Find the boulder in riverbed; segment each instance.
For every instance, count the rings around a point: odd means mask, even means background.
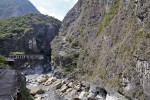
[[[69,88],[65,83],[61,88],[60,91],[63,93]]]
[[[32,87],[30,91],[30,94],[34,95],[39,94],[43,94],[44,92],[45,91],[38,87]]]
[[[60,89],[62,86],[62,82],[59,80],[53,83],[53,88],[58,89]]]
[[[45,83],[46,86],[50,85],[57,80],[55,77],[52,77],[48,79]]]
[[[37,78],[37,82],[42,83],[46,82],[48,80],[48,76],[47,75],[43,75]]]

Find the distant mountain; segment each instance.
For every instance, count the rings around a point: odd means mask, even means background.
[[[39,14],[40,13],[30,1],[26,0],[0,0],[0,18],[7,18],[16,16],[20,16],[30,13],[34,13]]]

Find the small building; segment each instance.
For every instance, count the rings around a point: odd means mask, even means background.
[[[6,58],[6,62],[5,60],[6,64],[7,64],[11,66],[14,65],[15,60],[12,58]]]

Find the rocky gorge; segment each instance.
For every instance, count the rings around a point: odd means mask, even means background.
[[[0,21],[0,41],[1,41],[0,48],[0,55],[9,55],[11,52],[16,61],[15,63],[21,73],[25,75],[26,79],[26,87],[31,91],[29,91],[31,99],[38,100],[149,100],[150,96],[150,27],[149,23],[150,19],[150,0],[78,0],[74,7],[67,13],[62,23],[58,20],[54,18],[39,14],[31,14],[16,18],[12,18]],[[29,54],[43,55],[43,59],[21,59],[23,58],[18,59],[15,55],[28,56],[33,56]],[[8,24],[12,25],[10,28]]]
[[[148,0],[78,0],[77,4],[67,13],[62,23],[58,36],[55,37],[51,44],[52,52],[52,62],[56,69],[65,76],[65,75],[69,76],[69,74],[76,73],[75,75],[76,79],[89,81],[108,91],[113,93],[118,92],[126,97],[131,100],[149,100],[150,96],[150,80],[149,82],[150,76],[149,77],[150,69],[150,38],[149,27],[150,15],[149,11],[150,1]]]
[[[104,88],[100,88],[98,85],[94,85],[94,84],[87,81],[80,81],[72,79],[66,79],[68,78],[60,79],[56,78],[52,73],[47,74],[37,75],[28,75],[26,76],[27,82],[27,88],[31,89],[30,94],[34,96],[35,100],[130,100],[121,94],[116,92],[117,93],[111,93],[107,92]]]
[[[50,43],[53,39],[58,33],[59,28],[61,24],[61,22],[55,18],[44,15],[38,14],[26,14],[28,15],[11,18],[4,20],[0,20],[0,33],[1,31],[0,38],[0,55],[7,56],[5,57],[9,58],[16,61],[15,62],[13,66],[13,68],[20,70],[25,74],[37,73],[36,72],[36,71],[40,71],[41,72],[50,70],[50,62],[51,58],[50,56],[51,54]]]

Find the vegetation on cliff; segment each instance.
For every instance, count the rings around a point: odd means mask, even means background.
[[[6,58],[4,56],[0,56],[0,66],[6,65],[5,64]]]
[[[33,31],[32,23],[33,25],[33,23],[41,25],[42,23],[43,25],[47,22],[54,23],[57,25],[58,24],[59,26],[60,22],[58,20],[51,17],[46,17],[49,19],[46,19],[46,20],[39,17],[38,19],[38,16],[40,15],[36,14],[27,14],[27,15],[19,17],[14,17],[7,19],[0,19],[0,39],[11,38],[17,35],[23,36],[25,34]],[[35,17],[37,16],[37,18],[34,18]],[[34,21],[32,20],[34,19]]]
[[[99,27],[97,35],[103,31],[104,28],[105,30],[106,26],[108,26],[115,15],[119,12],[120,6],[120,1],[122,0],[118,0],[114,5],[112,4],[108,11],[106,13],[103,20],[102,21],[102,22],[98,25]]]
[[[49,16],[40,14],[26,14],[28,15],[18,17],[14,17],[6,19],[0,19],[0,43],[1,41],[0,48],[0,54],[8,55],[11,52],[22,52],[37,53],[41,53],[50,55],[50,48],[49,44],[50,42],[57,34],[61,25],[61,23],[59,20]]]
[[[103,87],[108,88],[121,93],[129,98],[134,99],[142,100],[147,97],[145,96],[144,91],[149,91],[148,89],[144,89],[143,83],[148,81],[149,77],[144,74],[146,72],[150,70],[145,67],[149,67],[149,63],[150,55],[149,46],[150,48],[150,33],[149,21],[150,21],[148,9],[149,5],[148,0],[143,1],[141,0],[134,1],[128,0],[79,0],[77,4],[69,12],[63,21],[62,27],[61,27],[59,35],[53,40],[52,45],[52,58],[53,62],[54,62],[56,66],[60,66],[65,69],[66,67],[72,69],[74,73],[76,70],[79,74],[75,76],[82,80],[81,75],[84,75],[84,79],[91,80],[89,81],[95,82]],[[73,60],[70,60],[76,64],[72,67],[72,63],[65,61],[69,58]],[[75,53],[79,53],[78,58],[74,59],[73,56]],[[145,70],[141,70],[137,67],[140,61],[141,63],[141,69],[144,68]],[[57,59],[53,59],[54,58],[61,58],[58,63]],[[142,73],[144,77],[140,77],[140,73]],[[148,65],[143,65],[146,63]],[[58,52],[64,52],[62,53]],[[147,77],[147,79],[144,78]]]

